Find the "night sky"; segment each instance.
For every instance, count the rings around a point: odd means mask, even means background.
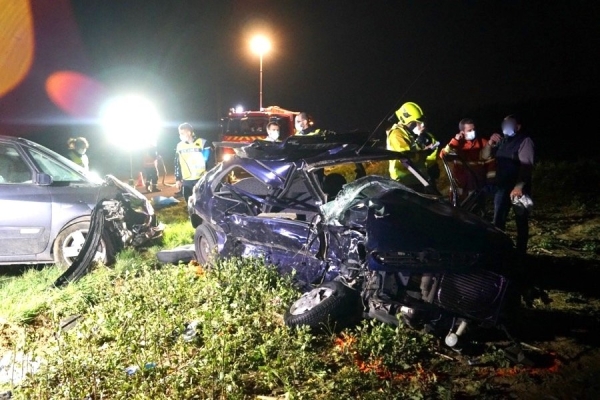
[[[263,106],[275,105],[312,114],[319,126],[338,131],[358,129],[371,131],[404,101],[416,101],[425,111],[430,129],[443,143],[455,133],[458,120],[467,116],[477,120],[479,133],[486,136],[499,129],[500,120],[509,113],[521,113],[542,158],[566,158],[595,154],[589,146],[564,148],[564,139],[578,133],[595,135],[599,85],[598,69],[594,61],[600,48],[600,15],[594,1],[545,2],[535,1],[245,1],[64,0],[58,9],[33,7],[36,20],[45,19],[46,31],[37,25],[38,53],[32,72],[52,63],[55,68],[77,71],[103,84],[109,94],[129,90],[140,91],[154,99],[166,122],[163,135],[174,134],[178,122],[191,121],[199,133],[211,137],[220,115],[239,103],[247,109],[258,107],[258,57],[249,51],[249,40],[253,33],[264,33],[273,40],[273,50],[264,57]],[[0,99],[0,118],[3,104],[9,110],[14,125],[15,116],[31,117],[36,112],[15,107],[33,90],[32,77],[19,88]],[[85,119],[74,120],[54,106],[39,105],[42,116],[54,118],[45,130],[54,131],[59,120],[72,130]],[[86,131],[96,130],[92,116],[85,121]],[[38,122],[35,132],[45,132],[44,122]],[[63,45],[67,35],[72,46]],[[43,55],[53,60],[44,64]],[[56,26],[68,26],[57,33]]]

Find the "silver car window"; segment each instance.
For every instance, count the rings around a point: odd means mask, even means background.
[[[86,182],[85,178],[75,171],[67,166],[58,162],[47,155],[34,149],[27,149],[42,172],[51,176],[54,182]]]
[[[32,183],[32,171],[14,146],[4,144],[0,144],[0,184],[23,183]]]

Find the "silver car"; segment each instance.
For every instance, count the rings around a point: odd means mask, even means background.
[[[103,179],[89,173],[68,159],[45,147],[23,138],[0,136],[0,265],[13,264],[32,264],[55,263],[70,266],[79,254],[89,230],[91,212],[97,204],[103,206],[106,221],[95,259],[108,264],[114,261],[115,254],[125,246],[139,246],[162,234],[162,227],[157,223],[151,203],[139,192],[110,175]]]

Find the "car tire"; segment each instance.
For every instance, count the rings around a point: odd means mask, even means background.
[[[217,245],[217,237],[215,231],[209,226],[205,224],[201,224],[196,229],[194,237],[194,247],[196,255],[196,260],[203,265],[211,263],[216,253]]]
[[[301,298],[294,302],[284,316],[284,320],[287,326],[291,327],[302,326],[308,326],[314,330],[319,330],[333,326],[334,331],[355,324],[362,317],[362,307],[360,294],[355,290],[348,287],[342,283],[337,281],[330,281],[302,295]]]
[[[88,218],[74,223],[65,227],[57,236],[55,240],[53,250],[55,263],[62,266],[67,267],[71,265],[81,249],[84,243],[90,227],[90,219]],[[114,264],[116,251],[113,243],[108,232],[104,231],[101,238],[99,247],[94,260],[104,263],[106,265]]]

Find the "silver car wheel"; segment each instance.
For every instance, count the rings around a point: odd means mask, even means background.
[[[327,287],[319,287],[308,292],[304,294],[295,302],[294,302],[290,308],[290,314],[295,315],[299,315],[303,314],[312,309],[334,294],[334,289]]]
[[[71,265],[80,252],[82,248],[88,233],[88,230],[80,229],[69,234],[65,239],[63,243],[62,250],[64,256],[68,261]],[[103,239],[101,239],[98,249],[94,257],[94,261],[96,261],[105,263],[107,260],[106,247]]]

